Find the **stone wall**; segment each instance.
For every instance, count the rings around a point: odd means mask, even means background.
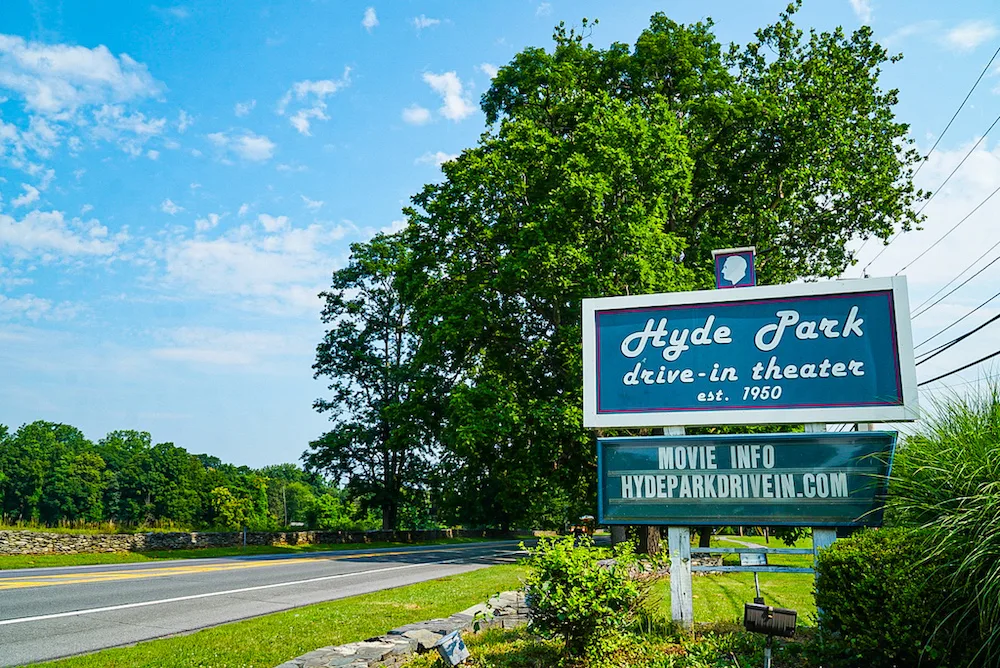
[[[0,555],[59,554],[140,551],[243,546],[243,532],[158,532],[127,534],[77,534],[10,530],[0,532]],[[443,538],[462,537],[493,538],[500,539],[514,537],[508,533],[492,530],[447,530],[398,531],[317,531],[277,532],[246,532],[246,544],[276,546],[295,545],[358,544],[378,542],[416,542]]]

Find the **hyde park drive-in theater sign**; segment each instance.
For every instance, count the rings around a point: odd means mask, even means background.
[[[589,299],[583,301],[584,367],[584,426],[589,427],[638,427],[647,426],[907,421],[917,418],[916,385],[905,278],[897,277],[621,297]]]

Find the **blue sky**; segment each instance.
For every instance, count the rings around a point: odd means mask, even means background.
[[[486,125],[477,104],[494,71],[526,46],[549,46],[553,24],[599,18],[592,42],[633,41],[656,10],[684,23],[712,15],[721,41],[748,42],[754,29],[774,19],[786,2],[428,2],[358,3],[335,1],[170,3],[106,2],[95,3],[4,0],[0,17],[0,422],[13,427],[38,419],[71,423],[95,440],[114,428],[149,430],[155,438],[251,467],[294,460],[328,425],[310,406],[325,388],[310,376],[314,349],[322,334],[317,294],[347,257],[349,244],[400,225],[401,209],[422,184],[440,178],[439,162],[474,144]],[[901,89],[898,113],[924,151],[930,147],[1000,41],[1000,15],[989,0],[948,3],[895,0],[810,0],[800,15],[800,24],[825,29],[870,23],[880,41],[907,58],[886,70],[884,85]],[[991,135],[928,207],[926,230],[901,237],[868,270],[871,275],[892,275],[1000,185],[1000,149]],[[1000,237],[997,202],[992,201],[909,271],[913,305],[919,304]],[[936,188],[1000,112],[1000,61],[992,67],[919,176],[921,186]],[[1000,274],[992,268],[914,323],[917,342],[990,296]],[[989,335],[921,367],[921,379],[992,350]],[[862,266],[880,249],[871,243],[861,250]],[[965,322],[974,324],[999,311],[985,308]],[[978,377],[972,372],[945,382],[958,384]]]

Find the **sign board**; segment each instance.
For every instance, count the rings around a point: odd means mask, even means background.
[[[823,526],[879,526],[882,519],[882,503],[896,439],[896,432],[849,432],[841,433],[802,433],[699,436],[598,438],[599,485],[598,490],[599,523],[635,525],[654,524],[677,526],[736,525]]]
[[[768,565],[766,553],[740,553],[740,566],[764,566]]]
[[[459,631],[453,631],[440,639],[435,646],[444,663],[449,666],[456,666],[462,663],[467,659],[470,658],[470,654],[465,645]]]
[[[584,427],[628,427],[677,425],[908,421],[918,418],[916,382],[905,277],[757,287],[723,291],[717,290],[591,299],[583,301]]]
[[[755,254],[755,247],[715,250],[712,251],[715,267],[716,289],[724,289],[739,287],[752,287],[756,285]]]

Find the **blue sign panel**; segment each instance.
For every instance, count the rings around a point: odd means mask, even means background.
[[[601,524],[732,525],[838,526],[879,526],[896,436],[894,432],[863,432],[855,433],[774,434],[623,438],[598,438],[599,492],[599,520]]]
[[[905,286],[898,278],[865,280],[648,296],[589,300],[584,303],[585,365],[585,426],[623,426],[903,420],[916,418],[915,382]]]
[[[737,287],[752,287],[756,285],[755,261],[755,252],[753,248],[713,251],[715,267],[716,286],[719,290]]]

